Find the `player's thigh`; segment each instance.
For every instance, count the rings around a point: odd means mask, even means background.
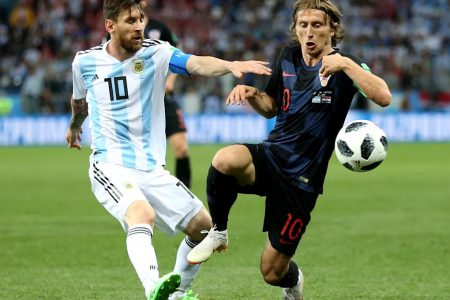
[[[264,231],[267,231],[269,239],[273,248],[286,255],[292,257],[296,250],[311,218],[311,213],[315,205],[318,195],[307,192],[293,185],[283,178],[279,176],[274,176],[266,199],[266,207],[264,223]]]
[[[141,189],[156,213],[156,226],[167,233],[173,234],[179,231],[184,231],[189,223],[204,206],[202,202],[178,179],[170,174],[169,172],[161,167],[157,167],[155,170],[147,173],[140,182]]]
[[[261,196],[266,196],[269,189],[271,185],[273,176],[277,176],[270,167],[268,163],[268,159],[265,153],[264,148],[262,144],[243,144],[249,150],[251,157],[252,161],[251,168],[251,172],[247,172],[247,176],[246,184],[243,184],[243,180],[239,181],[238,179],[238,193],[249,194],[255,194]]]
[[[89,174],[92,190],[99,203],[113,216],[120,222],[124,229],[126,229],[125,216],[130,205],[138,201],[148,201],[140,189],[138,183],[137,183],[139,175],[136,170],[134,170],[117,165],[100,162],[91,162],[89,170]]]

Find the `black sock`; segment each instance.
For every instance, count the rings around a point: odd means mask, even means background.
[[[237,186],[235,177],[223,174],[212,166],[211,166],[208,173],[207,182],[207,199],[210,212],[213,222],[217,226],[217,230],[221,231],[227,229],[228,216],[231,208],[237,197]]]
[[[191,184],[191,176],[190,161],[189,157],[184,157],[186,158],[182,158],[176,159],[175,175],[186,187],[190,188]]]
[[[288,271],[284,277],[276,284],[274,285],[284,288],[289,288],[293,287],[297,284],[298,280],[299,272],[298,267],[295,262],[291,260],[289,266]]]

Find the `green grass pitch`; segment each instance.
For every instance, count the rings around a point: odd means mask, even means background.
[[[319,199],[306,233],[295,256],[305,275],[305,299],[312,299],[422,299],[450,299],[450,144],[411,144],[391,144],[386,161],[376,170],[366,173],[353,173],[340,166],[333,155],[326,182],[325,193]],[[87,174],[89,149],[79,151],[58,147],[27,147],[23,148],[0,148],[0,299],[144,299],[143,291],[126,254],[124,234],[120,226],[96,201],[91,192]],[[259,260],[266,238],[261,231],[264,203],[263,199],[256,196],[240,196],[232,210],[230,221],[230,246],[227,252],[215,255],[204,265],[193,287],[201,299],[227,300],[244,299],[280,299],[280,289],[264,284],[259,272]],[[209,164],[219,145],[191,146],[193,166],[193,190],[201,199],[205,200],[205,180]],[[171,237],[156,231],[154,242],[162,275],[172,269],[181,234]],[[168,169],[172,169],[173,163],[169,152]]]

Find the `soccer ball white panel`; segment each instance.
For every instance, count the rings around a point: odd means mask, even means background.
[[[384,131],[372,122],[367,120],[355,120],[342,128],[337,135],[335,143],[335,153],[340,163],[350,170],[358,172],[363,172],[371,170],[380,165],[385,158],[387,153],[388,143]]]

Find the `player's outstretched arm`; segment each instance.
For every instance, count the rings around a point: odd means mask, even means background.
[[[254,110],[261,115],[267,118],[271,118],[275,116],[277,111],[276,107],[276,103],[274,99],[266,93],[262,92],[255,88],[250,86],[244,85],[237,85],[229,94],[226,101],[226,105],[238,105],[242,104],[247,100]]]
[[[340,71],[344,71],[362,91],[368,99],[370,99],[377,104],[384,107],[389,105],[392,97],[388,86],[383,79],[365,70],[350,58],[342,56],[339,54],[334,54],[323,57],[322,66],[319,72],[322,76],[326,77],[332,74]]]
[[[84,121],[88,115],[88,105],[86,99],[74,99],[72,96],[71,101],[72,115],[69,123],[69,127],[66,133],[66,140],[69,148],[74,148],[81,149],[81,143],[80,145],[82,130],[82,125]]]
[[[242,78],[245,73],[253,73],[263,75],[271,75],[271,69],[267,67],[268,62],[258,61],[227,61],[219,59],[214,57],[208,56],[198,56],[192,55],[187,62],[187,70],[190,74],[208,76],[221,76],[226,74],[231,73],[238,78]]]

